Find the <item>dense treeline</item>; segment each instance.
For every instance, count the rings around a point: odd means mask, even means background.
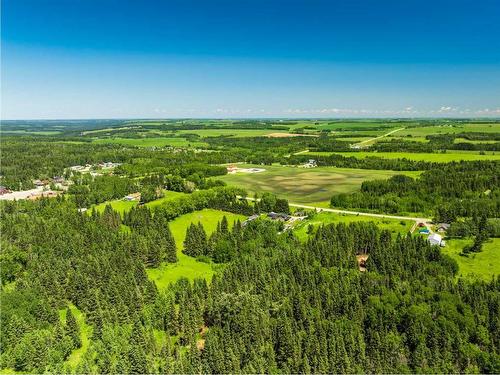
[[[410,160],[405,158],[397,159],[385,159],[376,156],[376,155],[364,158],[357,158],[353,156],[345,156],[337,154],[325,155],[310,155],[304,154],[302,155],[294,155],[289,158],[288,163],[294,165],[306,163],[309,159],[314,158],[316,161],[318,166],[331,166],[345,168],[373,169],[378,170],[412,171],[425,170],[436,168],[438,168],[443,164],[431,162]]]
[[[57,199],[36,202],[2,203],[2,272],[10,270],[9,278],[2,277],[2,342],[1,367],[24,372],[131,373],[309,373],[469,372],[494,373],[500,372],[500,284],[498,280],[471,283],[464,280],[454,281],[458,265],[422,238],[409,236],[393,238],[389,232],[380,230],[372,223],[358,223],[321,226],[312,233],[306,243],[301,243],[289,232],[280,234],[277,226],[266,220],[256,220],[229,230],[224,219],[211,239],[214,248],[231,249],[230,260],[211,283],[197,279],[193,284],[182,278],[163,291],[148,279],[145,269],[149,264],[142,251],[155,243],[169,245],[168,217],[141,211],[143,221],[129,222],[131,232],[121,230],[116,213],[109,209],[102,214],[79,214],[71,201]],[[75,368],[66,361],[71,352],[81,345],[80,324],[90,324],[90,343]],[[366,272],[360,272],[356,258],[360,254],[367,254]],[[79,311],[85,313],[85,323],[77,323],[73,313]],[[146,246],[142,237],[156,238]]]
[[[404,139],[400,138],[396,139],[382,140],[372,145],[369,150],[384,152],[408,152],[427,153],[444,152],[448,150],[483,151],[500,151],[500,136],[496,133],[454,133],[452,134],[426,135],[427,142],[419,142],[411,141],[411,137]],[[464,139],[476,141],[493,141],[493,143],[474,143],[461,141],[460,139]]]
[[[114,169],[114,174],[131,177],[140,177],[150,174],[174,175],[195,180],[225,174],[226,168],[212,164],[228,163],[238,159],[240,154],[229,152],[199,153],[189,150],[152,150],[108,144],[104,145],[100,144],[64,142],[64,138],[54,141],[48,141],[32,137],[2,137],[2,160],[1,167],[2,185],[15,190],[28,189],[33,187],[33,179],[49,179],[55,176],[63,176],[67,168],[74,165],[96,164],[110,161],[124,164]]]
[[[336,207],[370,209],[391,213],[413,212],[422,213],[433,213],[437,222],[451,222],[460,217],[485,216],[490,217],[500,217],[500,163],[496,161],[475,161],[473,162],[449,163],[425,172],[417,179],[402,175],[397,175],[385,180],[366,181],[362,183],[361,191],[349,194],[341,194],[333,196],[331,200],[331,205]]]

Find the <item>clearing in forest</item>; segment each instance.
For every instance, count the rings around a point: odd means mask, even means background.
[[[160,267],[147,269],[147,273],[150,279],[154,281],[159,289],[165,288],[172,282],[174,282],[180,278],[185,277],[191,280],[198,278],[204,278],[210,281],[218,265],[199,261],[182,253],[183,246],[183,242],[185,238],[186,230],[191,223],[196,223],[201,222],[209,236],[213,231],[215,231],[217,224],[225,215],[231,228],[236,220],[242,221],[246,219],[246,216],[213,209],[205,209],[180,216],[171,222],[169,224],[177,246],[177,250],[178,262],[174,264],[162,264]]]

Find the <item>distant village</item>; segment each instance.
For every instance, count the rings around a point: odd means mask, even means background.
[[[0,200],[36,200],[42,198],[49,198],[56,197],[68,189],[69,185],[73,184],[73,181],[62,176],[54,176],[51,178],[33,180],[33,184],[36,188],[19,191],[12,191],[4,186],[0,186]],[[103,175],[102,171],[110,171],[122,163],[108,162],[100,162],[102,163],[91,165],[90,163],[83,166],[78,165],[69,167],[68,170],[73,172],[84,173],[88,173],[94,177]]]

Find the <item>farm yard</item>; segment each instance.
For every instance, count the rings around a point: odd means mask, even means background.
[[[403,173],[415,177],[419,172],[400,172],[381,170],[373,170],[325,167],[306,169],[296,167],[272,165],[264,167],[265,171],[258,173],[246,174],[242,173],[225,175],[217,178],[228,184],[244,188],[251,194],[269,192],[285,197],[291,202],[295,203],[314,204],[318,206],[327,207],[332,194],[352,192],[359,189],[362,182],[368,179],[386,179],[393,175]],[[239,168],[261,168],[263,166],[243,164]]]

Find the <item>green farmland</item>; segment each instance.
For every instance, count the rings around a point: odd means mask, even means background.
[[[197,141],[192,142],[180,137],[153,137],[149,138],[106,138],[98,139],[94,140],[94,143],[103,144],[120,144],[128,146],[147,147],[166,147],[170,146],[173,147],[202,146],[206,146],[206,143]]]
[[[325,155],[338,154],[347,157],[365,158],[368,157],[376,157],[388,159],[401,159],[405,158],[411,160],[444,163],[455,161],[492,160],[500,160],[500,153],[490,152],[485,152],[485,155],[479,154],[479,151],[468,152],[464,151],[460,152],[458,151],[442,153],[421,153],[399,152],[366,152],[362,151],[360,152],[308,152],[307,155],[315,156],[316,155]]]
[[[314,204],[327,208],[332,194],[353,192],[359,189],[363,181],[373,179],[385,179],[397,174],[403,173],[415,177],[419,172],[399,172],[383,170],[373,170],[325,167],[320,167],[308,169],[286,166],[272,166],[238,165],[243,168],[265,168],[265,172],[255,173],[246,173],[228,174],[218,178],[230,185],[238,186],[247,190],[250,194],[257,193],[271,192],[287,198],[292,203]]]
[[[400,136],[405,136],[409,135],[414,136],[424,136],[432,134],[440,134],[470,132],[477,132],[496,133],[500,131],[500,125],[493,123],[475,124],[469,123],[471,124],[459,124],[417,127],[413,128],[408,128],[397,133]]]

